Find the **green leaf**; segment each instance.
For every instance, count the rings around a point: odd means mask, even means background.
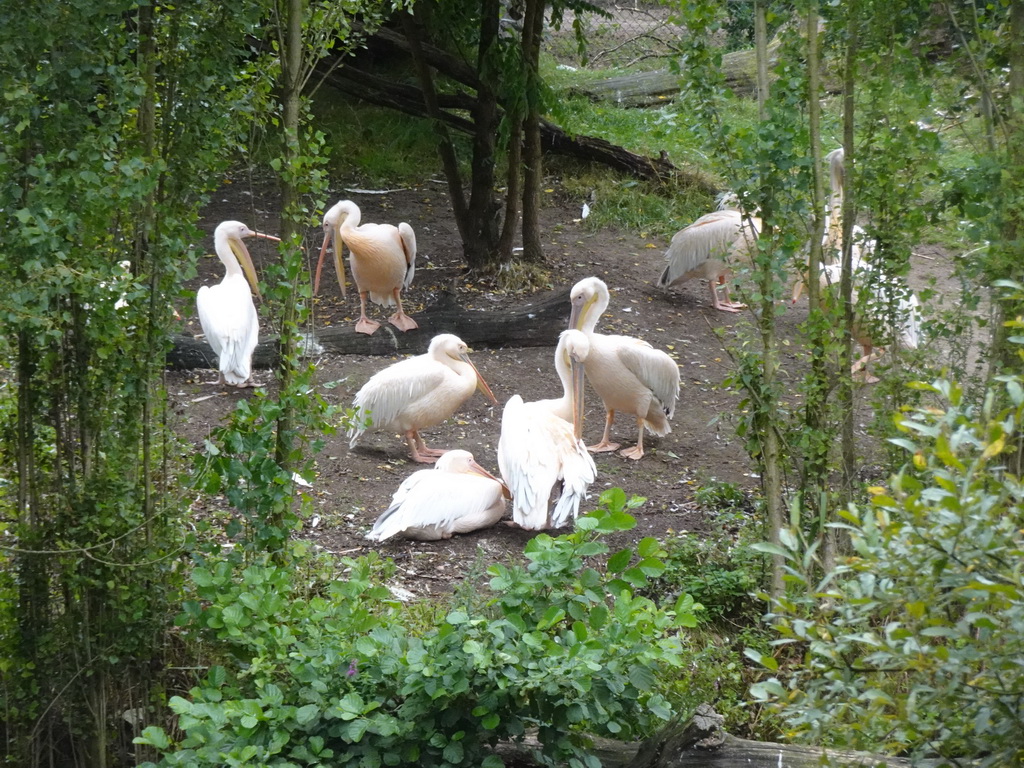
[[[620,573],[628,566],[632,559],[633,553],[629,548],[621,550],[608,558],[607,567],[609,573]]]

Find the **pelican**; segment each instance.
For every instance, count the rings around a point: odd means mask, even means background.
[[[225,267],[225,277],[218,285],[200,287],[195,298],[201,326],[208,342],[219,359],[219,379],[211,384],[236,386],[240,388],[256,386],[251,377],[251,359],[258,341],[258,319],[250,288],[259,296],[258,282],[250,255],[243,241],[244,237],[257,237],[279,242],[279,238],[254,231],[239,221],[225,221],[217,226],[214,235],[216,253]]]
[[[381,515],[365,538],[371,540],[382,541],[400,534],[411,539],[429,541],[451,538],[453,533],[466,533],[495,524],[504,514],[509,491],[503,484],[474,460],[473,454],[468,451],[456,449],[447,452],[438,459],[433,469],[425,469],[415,472],[402,482],[393,497],[390,506]]]
[[[525,403],[518,394],[510,398],[504,409],[498,449],[498,462],[501,475],[512,494],[514,523],[530,531],[562,527],[578,515],[579,506],[596,474],[594,462],[580,438],[583,418],[583,363],[589,354],[590,344],[585,334],[575,330],[566,330],[561,334],[555,357],[555,366],[563,388],[562,398]],[[551,508],[552,496],[558,497]]]
[[[819,273],[819,278],[823,284],[827,282],[838,281],[838,272],[830,277],[826,275],[826,269],[835,266],[835,254],[842,251],[842,207],[845,185],[845,150],[840,146],[824,157],[829,166],[830,186],[829,212],[826,218],[826,229],[822,242],[822,256],[823,266]],[[855,272],[871,258],[876,246],[875,242],[860,225],[854,224],[851,231],[852,237],[851,254]],[[793,287],[792,296],[792,304],[799,299],[807,278],[806,274],[799,277]]]
[[[373,334],[380,324],[366,317],[366,295],[382,306],[397,306],[397,311],[389,317],[389,322],[404,332],[418,328],[418,324],[403,311],[400,292],[411,285],[415,272],[416,242],[415,233],[409,224],[402,222],[396,227],[389,224],[360,224],[361,214],[359,207],[351,200],[343,200],[334,205],[323,218],[324,238],[318,261],[314,286],[314,295],[318,290],[321,271],[328,246],[333,242],[335,265],[343,298],[347,296],[343,258],[343,245],[349,246],[353,278],[360,295],[361,314],[354,330],[367,334]]]
[[[675,234],[665,255],[667,264],[659,279],[658,286],[666,288],[697,278],[708,279],[714,308],[725,312],[738,312],[746,306],[730,300],[728,282],[730,275],[728,261],[748,256],[761,230],[761,219],[748,216],[736,208],[728,208],[706,214]],[[718,295],[719,285],[725,294],[724,302]],[[723,198],[722,205],[735,205]]]
[[[855,378],[866,383],[875,383],[880,380],[868,371],[867,365],[881,356],[885,345],[892,344],[911,350],[917,349],[921,341],[921,320],[920,303],[913,291],[899,278],[888,277],[877,267],[854,254],[853,269],[854,288],[858,296],[858,305],[855,310],[852,332],[854,339],[863,347],[863,354],[850,368]],[[842,265],[833,264],[821,268],[820,281],[823,297],[827,290],[838,285],[842,274]]]
[[[404,434],[413,462],[432,463],[446,451],[427,448],[419,433],[421,429],[439,424],[453,414],[479,387],[494,404],[498,404],[490,388],[468,357],[469,348],[462,340],[451,334],[439,334],[431,340],[427,353],[395,363],[373,375],[358,392],[353,403],[359,422],[347,431],[353,449],[368,428],[399,430]]]
[[[852,331],[854,337],[863,348],[863,356],[851,365],[851,372],[855,378],[867,383],[875,383],[880,380],[868,371],[868,363],[878,359],[889,344],[916,351],[921,341],[921,316],[919,299],[902,279],[888,276],[872,265],[865,263],[859,274],[855,275],[860,291],[860,304],[855,315]]]
[[[604,435],[600,443],[587,448],[594,452],[615,451],[620,444],[610,442],[610,434],[616,410],[635,414],[638,427],[637,446],[622,451],[620,455],[638,461],[643,455],[644,428],[661,437],[671,431],[670,423],[679,391],[680,377],[678,367],[669,355],[638,339],[626,336],[598,334],[594,332],[597,321],[609,304],[609,294],[606,284],[597,277],[580,280],[570,293],[572,307],[569,326],[585,333],[590,344],[590,351],[585,363],[586,377],[602,399],[607,413]]]

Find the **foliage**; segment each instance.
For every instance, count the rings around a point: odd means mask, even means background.
[[[752,653],[779,676],[754,688],[756,696],[775,702],[796,738],[874,750],[980,757],[982,765],[1017,765],[1024,756],[1022,697],[1024,690],[1024,583],[1019,565],[1024,549],[1021,480],[1005,471],[1000,460],[1019,435],[1024,407],[1024,388],[1019,377],[1001,377],[981,408],[968,405],[959,386],[944,380],[914,386],[934,398],[934,404],[898,414],[895,421],[902,436],[893,440],[911,459],[892,479],[889,488],[873,487],[870,504],[843,512],[840,527],[850,535],[854,552],[821,580],[812,575],[816,551],[791,533],[784,539],[790,594],[775,603],[772,618],[779,640],[800,665],[779,670],[773,657]],[[1003,411],[994,406],[998,400],[1012,403]]]
[[[323,436],[334,433],[337,411],[307,382],[311,373],[307,370],[297,383],[295,394],[284,393],[276,399],[270,399],[262,388],[255,390],[251,398],[238,401],[226,424],[214,429],[204,442],[205,451],[194,456],[193,483],[208,495],[223,494],[241,517],[231,519],[224,532],[230,538],[239,539],[245,552],[283,552],[290,533],[301,527],[299,515],[292,501],[296,485],[292,472],[276,460],[276,432],[285,397],[293,396],[301,428],[299,434],[305,438],[303,444],[295,446],[293,459],[312,461],[311,454],[320,451]],[[343,424],[351,415],[346,412],[339,415]],[[282,509],[285,513],[278,519],[273,513]],[[200,534],[206,528],[200,523]],[[299,503],[306,503],[303,494]]]
[[[197,599],[186,604],[185,619],[192,632],[202,633],[229,663],[212,668],[188,699],[176,697],[170,701],[185,737],[175,745],[161,728],[147,728],[143,741],[165,752],[161,765],[259,766],[416,764],[421,765],[501,765],[488,749],[498,740],[519,739],[527,728],[538,728],[546,764],[593,765],[584,754],[587,732],[628,739],[650,731],[673,714],[659,687],[659,672],[680,665],[679,627],[694,627],[697,604],[682,595],[672,611],[660,609],[635,593],[663,571],[662,550],[652,538],[612,554],[600,537],[635,526],[627,511],[638,503],[615,489],[603,493],[599,510],[578,520],[575,532],[554,538],[541,533],[526,545],[527,566],[491,566],[491,597],[479,607],[469,603],[440,611],[434,624],[409,626],[404,611],[378,583],[391,571],[373,558],[345,559],[346,579],[310,587],[295,571],[258,560],[240,571],[229,562],[211,563],[193,573]]]
[[[9,341],[0,365],[12,383],[1,391],[0,474],[12,481],[0,496],[0,515],[7,523],[9,585],[2,616],[3,705],[10,759],[18,764],[107,765],[114,750],[108,716],[146,705],[160,693],[161,632],[179,598],[180,578],[173,559],[182,544],[187,498],[174,492],[178,448],[168,432],[160,376],[172,323],[171,301],[194,261],[195,211],[221,176],[246,133],[249,93],[241,67],[258,13],[251,3],[166,6],[93,0],[82,3],[8,7],[0,31],[0,214],[5,234],[0,270],[0,336]]]

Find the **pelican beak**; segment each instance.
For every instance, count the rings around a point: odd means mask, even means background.
[[[511,500],[512,496],[508,488],[503,481],[496,477],[480,465],[475,460],[470,462],[469,467],[471,472],[480,476],[496,481],[501,485],[502,491],[502,496],[507,500]]]
[[[584,416],[584,376],[585,370],[583,364],[574,357],[570,355],[570,368],[571,380],[573,429],[574,437],[578,440],[582,438],[582,432]]]
[[[340,234],[340,223],[325,227],[325,237],[320,252],[316,269],[313,293],[317,295],[322,268],[328,246],[333,242],[334,246],[333,252],[335,269],[338,277],[342,297],[347,299],[347,288],[345,280],[345,273],[343,256],[344,244]]]
[[[459,357],[471,366],[476,374],[478,387],[493,403],[496,407],[499,404],[491,389],[468,356],[464,354],[460,354]]]
[[[585,299],[582,294],[573,299],[571,303],[571,312],[568,327],[570,329],[581,330],[584,323],[585,317],[590,307],[596,299],[595,295]]]
[[[251,257],[247,248],[243,241],[233,237],[228,242],[229,246],[237,259],[256,297],[261,298],[257,277]]]

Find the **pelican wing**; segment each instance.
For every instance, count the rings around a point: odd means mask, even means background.
[[[361,422],[368,416],[375,428],[384,427],[395,421],[409,404],[427,396],[441,386],[450,373],[446,367],[426,356],[422,355],[393,364],[373,375],[359,391],[354,399],[353,406],[359,413],[356,418]],[[348,432],[353,446],[365,429],[361,424]]]
[[[227,277],[219,284],[212,286],[202,286],[196,294],[196,304],[201,326],[208,342],[219,360],[218,367],[228,384],[237,385],[246,382],[251,375],[251,358],[258,341],[258,319],[249,286],[242,274]]]
[[[667,265],[659,281],[660,287],[667,287],[679,280],[711,258],[726,259],[741,233],[744,219],[739,211],[725,210],[706,214],[675,234],[665,255]]]
[[[407,268],[403,284],[403,288],[408,288],[412,283],[415,271],[415,263],[417,252],[416,238],[413,228],[408,224],[403,222],[398,225],[398,230],[406,260]]]
[[[667,353],[656,349],[646,342],[629,337],[620,336],[615,338],[622,341],[616,346],[616,354],[623,366],[648,388],[663,406],[667,417],[672,418],[676,401],[679,393],[680,377],[678,366]]]
[[[572,425],[551,413],[548,409],[524,403],[518,394],[507,402],[503,415],[498,450],[498,461],[501,474],[513,497],[513,520],[525,529],[534,530],[563,526],[578,513],[579,504],[596,475],[594,463],[582,442],[573,435]],[[561,492],[553,512],[549,514],[550,496],[560,488]]]

